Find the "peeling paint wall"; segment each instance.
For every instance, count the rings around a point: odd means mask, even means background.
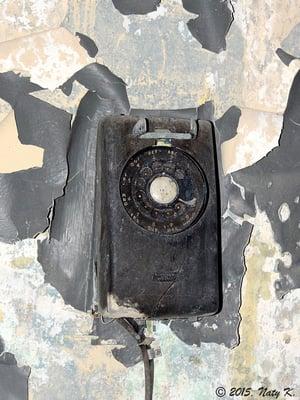
[[[195,321],[165,321],[153,323],[154,335],[161,348],[162,356],[156,359],[154,399],[211,400],[216,398],[216,389],[223,386],[227,392],[223,398],[241,398],[240,394],[230,395],[230,388],[251,387],[255,398],[262,397],[257,390],[262,387],[281,392],[278,398],[300,398],[300,218],[299,200],[300,108],[300,9],[298,0],[276,1],[169,0],[121,1],[114,0],[22,1],[3,0],[0,5],[0,182],[0,266],[2,273],[0,292],[0,399],[27,399],[33,400],[55,400],[142,399],[144,387],[141,358],[135,342],[115,322],[105,325],[91,314],[95,301],[93,269],[87,261],[92,234],[89,223],[82,226],[81,221],[90,221],[93,213],[93,165],[97,122],[101,116],[117,113],[147,114],[149,109],[185,109],[184,115],[212,119],[215,123],[219,140],[220,172],[222,196],[223,308],[220,314]],[[283,388],[291,388],[291,392],[284,393]]]

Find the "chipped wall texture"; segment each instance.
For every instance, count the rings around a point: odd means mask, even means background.
[[[94,290],[95,276],[89,256],[92,231],[95,134],[99,118],[114,113],[152,113],[141,109],[188,109],[180,114],[214,120],[219,143],[220,175],[222,198],[223,308],[220,314],[195,321],[154,321],[152,325],[162,353],[155,361],[154,400],[214,400],[218,386],[226,389],[225,399],[242,397],[229,395],[232,387],[253,388],[253,398],[260,398],[259,387],[280,391],[278,397],[300,399],[300,218],[299,156],[300,152],[300,5],[298,0],[273,1],[241,0],[161,0],[126,1],[108,0],[25,0],[21,1],[3,0],[0,5],[0,208],[0,274],[0,400],[63,400],[139,400],[143,398],[143,368],[136,344],[115,322],[105,325],[93,318],[92,311],[97,301]]]
[[[14,113],[10,112],[7,116],[1,123],[0,128],[0,137],[1,135],[0,144],[0,173],[7,173],[19,170],[27,169],[33,167],[41,167],[43,163],[43,157],[44,149],[34,146],[28,145],[24,145],[19,141],[17,128]]]

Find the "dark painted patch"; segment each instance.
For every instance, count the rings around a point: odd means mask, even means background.
[[[30,78],[26,77],[23,77],[19,74],[12,72],[8,72],[4,73],[0,73],[0,98],[9,103],[13,107],[20,96],[34,92],[43,89],[43,88],[35,84],[30,82]]]
[[[6,174],[0,174],[1,195],[0,200],[1,217],[0,234],[0,240],[7,242],[13,242],[17,240],[32,237],[46,229],[48,225],[48,212],[55,198],[62,195],[67,174],[66,153],[70,130],[70,123],[71,115],[38,99],[26,94],[21,93],[31,87],[27,79],[15,75],[16,85],[16,93],[10,85],[7,92],[14,110],[20,141],[24,144],[36,145],[45,149],[43,164],[43,168],[33,168]]]
[[[72,128],[72,132],[68,154],[69,173],[63,197],[55,200],[54,211],[50,232],[50,241],[39,242],[39,259],[45,271],[45,279],[58,289],[66,302],[74,307],[85,311],[91,309],[97,295],[94,290],[95,286],[95,270],[92,258],[93,234],[94,196],[95,164],[96,142],[98,125],[100,118],[112,114],[119,114],[130,111],[127,97],[125,84],[105,67],[92,64],[91,69],[84,69],[76,75],[79,81],[83,80],[88,88],[95,90],[95,92],[88,92],[81,101]]]
[[[300,34],[300,23],[299,23],[293,27],[287,37],[282,41],[281,46],[283,50],[297,58],[300,58],[300,44],[299,40]]]
[[[214,106],[212,101],[208,101],[202,104],[197,108],[198,112],[197,119],[201,119],[205,120],[214,121]]]
[[[137,14],[141,14],[143,15],[157,10],[157,8],[160,4],[161,0],[112,0],[113,3],[115,7],[118,11],[124,15]]]
[[[67,95],[71,94],[73,81],[76,80],[89,90],[97,93],[98,96],[103,99],[113,100],[120,108],[120,113],[127,113],[130,107],[127,95],[125,82],[120,78],[115,75],[105,66],[97,63],[93,63],[88,65],[73,75],[61,88],[63,92]]]
[[[5,347],[3,339],[0,337],[0,356],[4,351]]]
[[[137,340],[132,337],[125,328],[120,325],[116,320],[109,320],[104,323],[98,318],[94,320],[92,332],[91,334],[99,338],[91,341],[93,345],[98,345],[105,344],[105,341],[108,341],[112,344],[120,345],[125,347],[112,349],[112,353],[117,360],[127,367],[130,367],[143,360],[142,359],[141,352],[137,343]]]
[[[89,37],[88,36],[78,32],[76,32],[76,36],[78,36],[80,40],[80,45],[86,49],[90,57],[95,57],[98,52],[98,48],[95,42]]]
[[[251,235],[252,227],[249,223],[245,222],[240,226],[227,217],[223,222],[222,227],[222,260],[223,282],[223,306],[221,312],[214,316],[204,317],[200,319],[195,323],[187,320],[172,320],[170,327],[178,337],[186,343],[191,345],[194,344],[200,346],[202,342],[210,342],[222,344],[231,348],[236,346],[239,342],[238,328],[240,321],[239,309],[240,309],[242,279],[245,271],[243,253]]]
[[[218,0],[182,0],[183,6],[187,11],[200,15],[196,19],[192,19],[188,21],[187,25],[192,35],[201,43],[202,47],[213,52],[218,53],[226,49],[226,43],[225,39],[228,32],[233,21],[233,8],[230,1]]]
[[[293,60],[297,59],[297,58],[284,51],[283,49],[279,48],[276,51],[276,53],[280,59],[285,65],[289,66],[289,65]]]
[[[28,380],[30,373],[30,367],[18,367],[17,362],[13,354],[7,352],[3,352],[0,357],[0,399],[7,400],[28,400]]]
[[[292,256],[292,266],[288,268],[281,263],[279,264],[278,269],[281,275],[281,279],[276,284],[276,294],[280,298],[289,291],[300,286],[300,245],[299,241],[300,225],[299,221],[300,209],[300,189],[299,185],[300,167],[299,161],[300,147],[300,74],[299,71],[294,80],[289,94],[288,103],[284,114],[283,127],[280,139],[279,146],[274,149],[265,157],[255,164],[240,171],[233,173],[234,180],[245,187],[255,195],[258,206],[261,210],[265,211],[271,223],[275,238],[280,245],[283,252],[289,252]],[[287,203],[290,210],[290,216],[284,223],[280,220],[278,212],[282,203]]]
[[[215,123],[220,135],[221,144],[223,142],[231,139],[237,134],[237,130],[241,113],[240,109],[236,106],[232,106],[226,111],[222,117],[218,119]]]

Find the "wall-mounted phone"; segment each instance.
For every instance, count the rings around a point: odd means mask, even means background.
[[[97,150],[95,216],[96,259],[100,298],[100,312],[107,317],[166,318],[189,317],[213,314],[219,311],[220,303],[220,226],[216,149],[212,124],[207,121],[167,118],[141,118],[126,116],[104,118],[99,125]]]

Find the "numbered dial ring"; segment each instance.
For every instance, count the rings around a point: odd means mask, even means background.
[[[123,169],[120,180],[120,193],[123,204],[130,217],[139,225],[149,231],[157,233],[170,234],[181,232],[197,221],[203,212],[207,201],[208,189],[203,171],[193,158],[183,151],[176,148],[163,146],[157,146],[144,149],[132,156]]]

